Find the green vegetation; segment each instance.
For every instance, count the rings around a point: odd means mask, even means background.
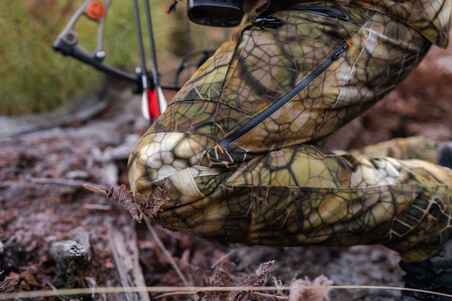
[[[0,34],[2,42],[0,46],[0,115],[14,115],[27,113],[48,111],[79,96],[84,95],[99,88],[105,78],[96,71],[76,61],[59,55],[51,49],[51,45],[70,17],[83,1],[79,0],[24,0],[22,1],[0,1]],[[219,42],[225,36],[217,31],[193,26],[188,27],[188,22],[185,18],[184,8],[182,4],[175,15],[167,16],[165,10],[171,1],[165,0],[152,1],[156,36],[159,47],[159,56],[160,66],[163,71],[173,68],[177,62],[176,57],[195,48],[212,47],[212,41]],[[137,47],[132,4],[132,0],[114,0],[107,19],[105,45],[108,54],[106,63],[132,71],[137,62]],[[77,28],[81,45],[88,50],[94,49],[97,25],[85,18]],[[210,39],[205,40],[205,29],[209,32]],[[198,35],[198,39],[190,39]]]
[[[103,77],[95,71],[71,59],[65,58],[52,51],[51,45],[69,17],[81,2],[69,0],[63,1],[38,0],[28,1],[0,1],[0,34],[3,41],[0,45],[0,74],[1,78],[0,91],[0,114],[15,114],[46,111],[80,95],[85,94],[99,86]],[[116,66],[127,67],[134,65],[136,43],[133,23],[130,3],[130,1],[115,1],[108,17],[106,48],[110,49],[107,62]],[[95,46],[96,25],[88,21],[80,22],[79,31],[81,44],[90,50]]]
[[[51,50],[52,43],[68,18],[80,2],[72,1],[26,0],[28,1],[0,1],[0,33],[2,40],[0,47],[0,74],[1,78],[0,91],[0,114],[15,114],[46,111],[98,86],[102,79],[100,75],[72,60],[66,59]],[[110,62],[128,64],[132,61],[130,50],[126,49],[123,36],[121,44],[109,37],[108,42],[116,47]],[[94,45],[95,25],[86,23],[82,24],[80,40],[90,46]],[[118,19],[112,16],[113,26],[121,29],[121,35],[129,35],[133,28],[128,25],[124,17],[127,12],[123,11]]]

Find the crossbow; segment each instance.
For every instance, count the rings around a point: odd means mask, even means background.
[[[161,83],[157,57],[157,51],[153,28],[152,14],[150,0],[143,0],[145,7],[140,7],[140,0],[133,0],[135,22],[140,61],[140,65],[135,69],[135,73],[130,73],[105,63],[105,59],[107,55],[104,45],[106,21],[108,14],[112,4],[112,0],[85,0],[82,5],[78,8],[54,43],[53,48],[62,55],[71,57],[100,71],[108,76],[122,80],[131,84],[135,87],[134,91],[142,94],[142,111],[145,118],[149,120],[154,120],[160,116],[167,108],[167,101],[162,90],[171,90],[175,91],[179,90],[180,81],[180,77],[183,71],[187,68],[200,66],[211,54],[212,50],[205,50],[192,53],[183,59],[176,71],[176,76],[173,85],[162,85]],[[88,18],[89,20],[98,24],[97,33],[97,42],[94,51],[90,52],[86,50],[82,47],[77,34],[76,27],[78,23],[83,18]],[[148,58],[145,49],[145,39],[141,21],[143,15],[144,15],[147,33],[151,51],[151,68],[148,68]],[[194,62],[190,62],[192,57],[199,58]]]

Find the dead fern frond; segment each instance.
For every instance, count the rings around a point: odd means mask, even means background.
[[[289,298],[289,301],[330,301],[329,295],[333,282],[324,276],[319,276],[313,282],[308,279],[294,281],[291,286]]]

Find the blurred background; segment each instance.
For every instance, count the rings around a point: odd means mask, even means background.
[[[151,285],[271,285],[306,276],[314,278],[324,273],[337,284],[402,285],[398,255],[381,247],[329,248],[250,248],[224,245],[155,227],[156,236],[143,224],[135,224],[124,208],[83,189],[83,184],[127,185],[127,158],[130,150],[149,125],[141,116],[139,96],[133,94],[132,87],[109,79],[89,67],[54,52],[51,46],[69,18],[81,4],[81,0],[2,0],[0,4],[0,171],[0,292],[80,287]],[[330,149],[351,149],[394,138],[421,135],[444,141],[452,139],[452,48],[445,50],[433,48],[419,67],[397,89],[366,114],[352,122],[327,140]],[[173,14],[166,14],[172,0],[153,0],[154,25],[157,41],[159,62],[164,84],[172,84],[177,66],[185,55],[193,51],[215,48],[231,34],[227,31],[197,26],[188,23],[183,2]],[[106,63],[131,72],[138,63],[137,48],[132,1],[114,0],[106,22]],[[401,294],[392,291],[335,291],[332,300],[396,300]],[[81,45],[90,50],[94,47],[97,27],[92,21],[84,20],[77,29]],[[111,296],[94,294],[77,300],[147,300],[146,296],[134,294]],[[59,252],[69,245],[87,250],[72,269],[70,255]],[[236,300],[232,294],[217,294],[203,300]],[[246,293],[241,300],[275,300]],[[160,237],[170,255],[162,249],[156,238]],[[159,300],[175,300],[168,295]],[[181,271],[175,270],[173,261]],[[185,80],[193,70],[184,75]],[[170,100],[173,92],[166,95]]]
[[[94,70],[74,60],[64,58],[53,51],[51,47],[56,38],[75,11],[84,2],[80,0],[26,0],[22,1],[0,1],[0,34],[3,42],[0,46],[0,75],[2,79],[0,87],[0,115],[15,115],[44,112],[54,109],[79,97],[100,89],[105,83],[105,78]],[[185,13],[185,5],[181,4],[176,12],[168,15],[167,11],[172,2],[167,0],[152,1],[159,61],[166,78],[169,82],[181,57],[195,50],[215,48],[226,36],[224,30],[204,29],[189,22]],[[114,0],[106,21],[105,48],[108,54],[105,63],[133,72],[139,61],[132,1]],[[88,50],[94,50],[96,43],[97,24],[84,17],[78,24],[77,31],[81,45]]]

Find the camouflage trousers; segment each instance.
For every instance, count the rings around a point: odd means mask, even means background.
[[[414,30],[380,13],[352,6],[337,6],[317,1],[263,16],[249,15],[236,38],[223,44],[183,87],[167,110],[144,135],[129,159],[129,177],[132,190],[141,209],[155,221],[172,230],[185,231],[228,242],[280,246],[314,245],[345,246],[368,244],[382,244],[401,253],[406,262],[415,262],[425,260],[435,254],[452,233],[452,170],[437,166],[437,144],[424,138],[401,139],[351,152],[325,152],[318,144],[326,137],[369,108],[389,92],[415,68],[429,49],[430,43]],[[346,53],[296,97],[270,117],[232,144],[231,149],[222,149],[218,144],[227,134],[240,128],[251,118],[264,110],[276,99],[289,91],[344,41],[348,46]]]

